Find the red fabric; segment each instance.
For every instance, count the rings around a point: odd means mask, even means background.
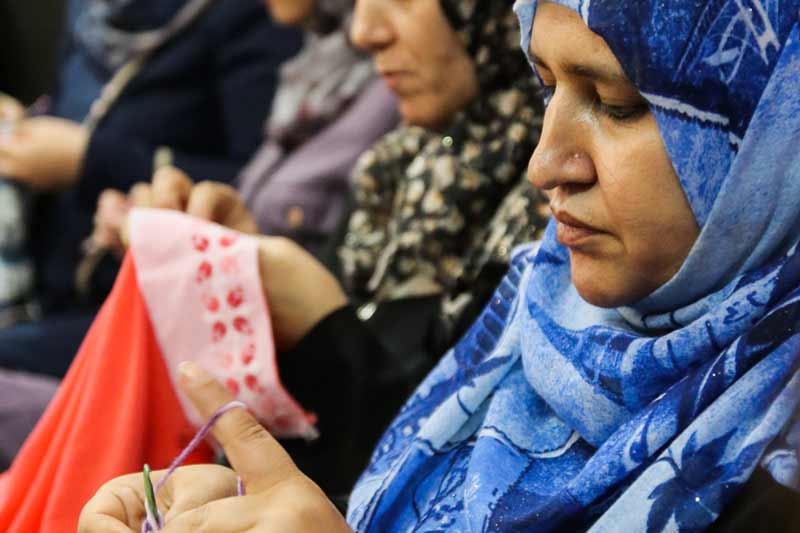
[[[97,317],[60,389],[9,471],[0,478],[0,531],[9,533],[56,532],[75,531],[81,508],[106,481],[123,474],[140,471],[145,461],[155,469],[164,468],[178,455],[196,432],[185,416],[174,391],[137,284],[134,263],[129,255],[117,279],[114,289]],[[208,462],[213,458],[211,449],[204,445],[192,454],[188,463]]]

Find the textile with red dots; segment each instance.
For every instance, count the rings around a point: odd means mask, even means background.
[[[173,211],[150,209],[135,209],[130,218],[131,249],[136,267],[138,281],[166,364],[174,381],[177,377],[177,367],[183,360],[193,360],[205,368],[230,390],[237,399],[245,403],[272,434],[278,437],[297,437],[312,439],[317,436],[314,415],[304,411],[280,382],[268,307],[262,290],[258,266],[258,242],[256,238]],[[200,427],[202,421],[179,391],[179,397],[189,419]]]

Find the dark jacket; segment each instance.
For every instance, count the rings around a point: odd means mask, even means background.
[[[32,217],[34,222],[33,250],[38,269],[39,293],[46,309],[68,308],[77,304],[74,283],[75,270],[81,256],[79,249],[81,241],[89,235],[99,193],[107,187],[127,191],[135,182],[149,179],[153,170],[154,153],[161,147],[170,148],[175,165],[197,179],[232,181],[263,140],[262,126],[269,110],[277,82],[279,65],[299,49],[301,36],[296,31],[275,26],[269,19],[261,0],[217,0],[196,21],[153,55],[125,89],[91,137],[77,187],[64,193],[45,195],[39,198]],[[57,115],[77,120],[88,112],[88,105],[111,74],[91,59],[75,42],[68,39],[60,73],[60,84],[55,94],[53,111]],[[108,264],[101,269],[94,296],[100,302],[113,282],[116,265]],[[77,4],[73,4],[70,18],[74,19]]]

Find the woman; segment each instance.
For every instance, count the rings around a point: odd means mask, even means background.
[[[173,482],[170,494],[208,495],[211,502],[197,508],[183,500],[163,531],[314,531],[488,530],[493,531],[665,531],[793,529],[797,527],[800,372],[798,235],[800,171],[795,148],[800,132],[800,99],[791,84],[798,74],[800,20],[793,2],[772,4],[770,10],[741,11],[738,2],[725,3],[709,19],[704,7],[688,1],[664,7],[643,0],[637,9],[618,10],[614,4],[519,1],[524,47],[550,95],[543,133],[528,170],[533,183],[546,189],[556,218],[539,249],[522,253],[479,321],[415,393],[385,435],[350,500],[348,527],[311,482],[292,467],[282,449],[241,409],[221,417],[216,433],[247,487],[248,496],[216,500],[209,490]],[[82,532],[105,520],[109,531],[128,531],[115,495],[142,488],[130,477],[112,483],[86,507]],[[229,399],[224,390],[192,363],[182,366],[184,388],[207,417]],[[231,472],[193,467],[189,477],[209,476],[209,487],[231,487]],[[737,494],[772,494],[768,499],[734,500]]]
[[[223,181],[231,181],[261,143],[261,125],[269,109],[279,65],[297,49],[300,37],[292,30],[274,27],[257,1],[217,2],[210,0],[130,0],[119,2],[80,0],[69,4],[69,30],[56,93],[49,114],[18,121],[13,134],[0,137],[0,174],[38,193],[30,215],[29,241],[37,276],[35,294],[6,313],[17,325],[0,331],[0,366],[63,376],[102,299],[106,296],[118,266],[114,261],[104,261],[92,279],[82,280],[80,290],[76,289],[76,272],[81,255],[81,243],[90,234],[93,211],[101,190],[110,187],[126,189],[161,163],[170,162],[194,174],[212,176]]]

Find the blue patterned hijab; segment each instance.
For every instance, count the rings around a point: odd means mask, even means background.
[[[621,10],[619,0],[560,0],[606,40],[628,75],[649,102],[669,154],[702,232],[677,276],[644,300],[629,307],[611,310],[594,307],[580,298],[571,282],[568,254],[550,227],[539,249],[520,252],[487,308],[469,332],[426,379],[384,435],[351,498],[348,520],[357,531],[695,531],[711,524],[758,467],[766,468],[778,482],[800,491],[797,450],[800,446],[800,180],[800,0],[631,0]],[[516,9],[522,25],[522,49],[528,50],[537,0],[518,0]]]

